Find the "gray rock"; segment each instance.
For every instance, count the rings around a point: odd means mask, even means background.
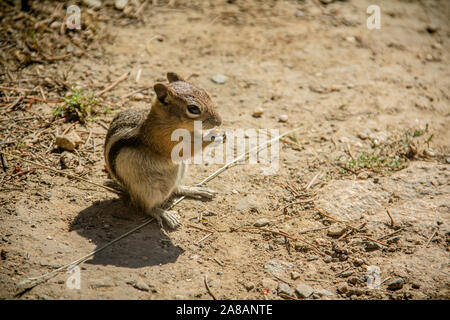
[[[266,278],[261,281],[261,284],[263,288],[267,288],[272,291],[274,291],[276,290],[278,285],[277,282],[270,278]]]
[[[299,18],[299,17],[303,17],[304,16],[304,12],[300,10],[298,10],[297,12],[296,10],[295,16]]]
[[[295,289],[295,291],[300,298],[307,298],[313,294],[314,290],[313,288],[308,285],[302,284],[298,284]]]
[[[284,272],[286,270],[284,269],[289,269],[293,267],[293,264],[288,262],[276,260],[269,260],[271,261],[267,261],[264,266],[265,270],[273,274],[280,274]]]
[[[247,291],[248,291],[252,290],[255,286],[256,285],[252,282],[247,282],[249,283],[245,283],[244,286]]]
[[[387,284],[388,289],[394,291],[402,289],[405,282],[403,279],[399,278]]]
[[[115,3],[114,4],[116,9],[121,10],[123,10],[126,6],[128,4],[128,0],[115,0]]]
[[[365,242],[366,250],[373,250],[382,249],[383,247],[379,244],[375,242],[371,241],[367,241]]]
[[[334,296],[334,293],[331,292],[325,289],[319,289],[321,290],[317,290],[315,293],[319,295],[320,297],[324,296],[328,296],[329,297]]]
[[[277,290],[278,294],[284,294],[289,296],[293,296],[294,294],[294,290],[289,287],[290,286],[285,283],[279,283],[278,286]]]
[[[254,226],[258,227],[262,227],[269,224],[270,222],[270,220],[266,218],[260,218],[262,219],[258,219],[254,224]]]
[[[284,114],[283,114],[279,116],[279,121],[282,122],[287,122],[288,120],[288,115]]]
[[[339,223],[333,223],[335,224],[331,225],[327,232],[327,235],[334,237],[338,237],[344,234],[347,229],[347,227]]]
[[[219,74],[217,74],[213,76],[212,79],[213,82],[219,84],[225,84],[227,81],[227,77],[223,75]]]
[[[93,282],[92,282],[90,286],[93,288],[104,288],[116,286],[115,285],[113,282],[106,280],[98,280]]]
[[[141,280],[136,281],[133,285],[133,287],[139,290],[148,292],[149,290],[150,292],[150,287],[144,282]]]

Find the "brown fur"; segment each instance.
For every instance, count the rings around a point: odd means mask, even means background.
[[[174,73],[167,73],[169,84],[156,83],[154,87],[157,96],[154,100],[150,110],[129,110],[119,113],[113,120],[108,131],[105,142],[105,158],[108,170],[112,177],[120,183],[129,193],[134,204],[160,220],[166,221],[172,227],[179,226],[179,221],[174,215],[157,208],[175,192],[179,191],[186,195],[210,197],[214,193],[204,188],[180,187],[180,181],[185,171],[185,165],[172,162],[171,153],[174,146],[180,142],[171,140],[172,132],[177,129],[186,129],[194,135],[194,120],[202,121],[203,128],[209,129],[221,124],[221,119],[215,109],[210,97],[206,92],[185,81],[178,75]],[[196,106],[201,112],[197,115],[187,111],[188,106]],[[209,143],[204,143],[204,147]]]

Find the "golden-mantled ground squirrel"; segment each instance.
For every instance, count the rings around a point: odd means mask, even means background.
[[[180,222],[175,212],[167,211],[159,207],[173,194],[184,195],[198,198],[203,197],[210,198],[214,197],[215,192],[209,189],[197,186],[193,187],[181,186],[180,181],[185,173],[186,165],[172,161],[172,148],[180,142],[171,140],[172,132],[177,129],[185,129],[189,131],[193,141],[198,132],[194,132],[194,121],[201,121],[203,129],[211,129],[220,125],[222,121],[215,109],[211,99],[207,92],[194,86],[174,73],[167,73],[168,84],[158,83],[154,85],[156,96],[149,110],[128,110],[120,113],[113,119],[106,136],[104,152],[107,170],[110,174],[129,194],[132,201],[135,205],[156,218],[161,225],[163,220],[171,229],[179,226]],[[210,142],[202,142],[202,148],[206,147]]]

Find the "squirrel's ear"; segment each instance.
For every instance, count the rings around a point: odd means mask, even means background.
[[[165,98],[167,97],[169,89],[165,84],[161,83],[157,83],[154,85],[154,89],[158,99],[161,103],[165,104]]]
[[[184,81],[184,79],[180,76],[177,74],[173,72],[168,72],[167,74],[167,78],[169,82],[170,83],[178,81]]]

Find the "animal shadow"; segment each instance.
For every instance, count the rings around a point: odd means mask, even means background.
[[[180,254],[185,251],[179,247],[174,245],[171,240],[160,229],[159,225],[154,221],[99,252],[94,255],[92,259],[85,262],[96,265],[112,265],[120,267],[139,268],[149,266],[175,262]],[[114,239],[131,230],[144,222],[144,221],[149,218],[130,205],[125,196],[122,196],[122,198],[100,201],[81,211],[69,226],[69,230],[77,232],[78,234],[96,244],[98,249]]]

